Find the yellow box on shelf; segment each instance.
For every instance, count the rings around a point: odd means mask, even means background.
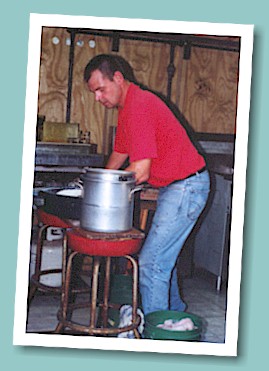
[[[75,123],[71,123],[53,122],[45,121],[43,124],[43,128],[42,141],[45,142],[55,142],[66,143],[68,142],[68,138],[78,138],[79,136],[79,124]]]

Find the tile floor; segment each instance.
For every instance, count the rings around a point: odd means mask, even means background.
[[[195,270],[191,277],[184,277],[181,284],[183,297],[188,306],[187,311],[203,318],[205,324],[202,336],[201,341],[213,343],[225,343],[225,326],[226,304],[226,287],[225,283],[219,292],[216,289],[216,277],[205,271]],[[60,301],[59,295],[43,294],[37,292],[30,305],[27,322],[27,332],[40,333],[54,330],[57,324],[57,312],[59,307]],[[85,317],[85,313],[77,313],[81,320]],[[56,241],[47,243],[55,245]]]
[[[182,283],[182,290],[184,298],[188,306],[187,311],[195,314],[203,318],[205,322],[205,328],[202,337],[202,341],[214,343],[224,343],[225,341],[226,295],[226,289],[225,285],[220,291],[216,291],[216,277],[206,272],[197,270],[191,278],[185,278]]]

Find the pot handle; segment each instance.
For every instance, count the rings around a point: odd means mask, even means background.
[[[133,178],[133,177],[129,175],[120,175],[118,180],[122,182],[126,182],[134,179]]]
[[[84,194],[84,189],[82,181],[79,177],[78,179],[76,179],[69,184],[72,184],[72,186],[76,186],[82,190],[82,194],[81,195],[83,198]]]
[[[134,193],[143,189],[144,188],[142,184],[141,186],[137,186],[130,191],[129,196],[129,201],[131,201],[131,198]]]

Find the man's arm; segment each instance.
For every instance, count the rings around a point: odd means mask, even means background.
[[[124,163],[128,157],[128,154],[118,153],[120,152],[113,151],[111,154],[105,167],[107,169],[112,169],[116,170],[120,168]]]
[[[136,177],[136,184],[139,184],[147,181],[150,177],[151,159],[143,159],[141,160],[135,161],[130,164],[125,170],[134,172]],[[111,154],[105,167],[107,169],[112,169],[116,170],[120,168],[124,163],[128,157],[128,154],[124,154],[114,151]]]

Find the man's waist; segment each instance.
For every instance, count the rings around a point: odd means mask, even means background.
[[[198,174],[202,174],[203,172],[207,170],[207,167],[205,166],[201,168],[195,172],[194,172],[190,174],[184,178],[180,179],[178,179],[170,183],[171,184],[173,184],[177,182],[183,181],[187,179],[191,178],[198,175]]]
[[[183,179],[181,180],[184,180],[192,177],[202,173],[207,169],[205,165],[204,167],[200,168],[200,169],[193,173],[192,173]]]

